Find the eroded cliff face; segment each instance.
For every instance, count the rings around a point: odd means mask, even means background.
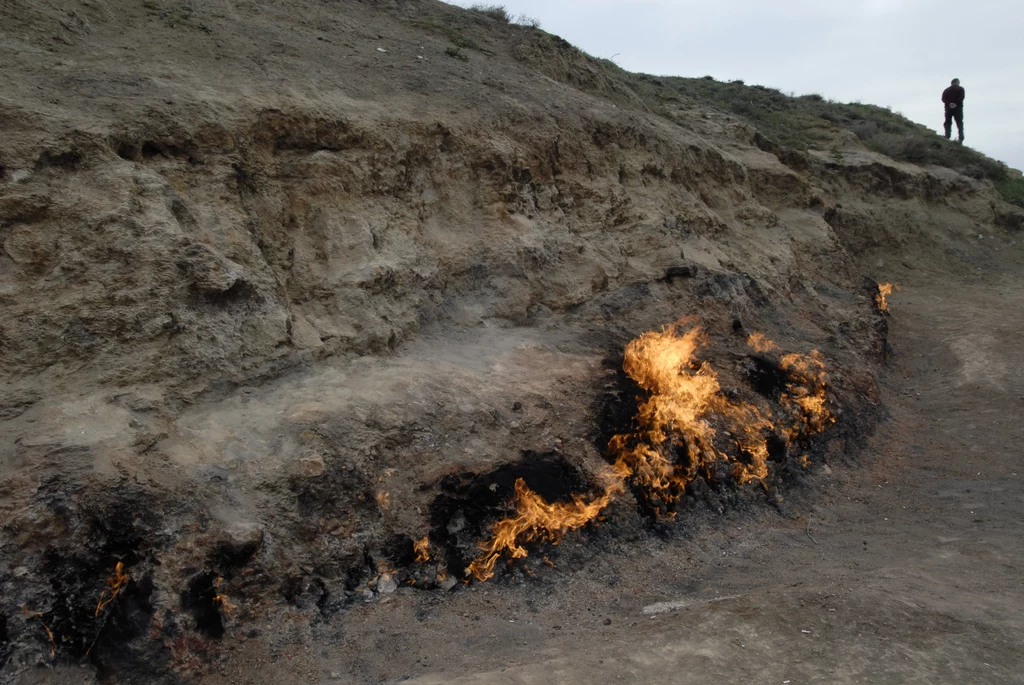
[[[3,16],[0,170],[0,489],[4,640],[12,670],[42,659],[89,660],[110,679],[191,677],[210,665],[224,639],[246,639],[247,626],[268,626],[286,610],[329,619],[353,601],[394,592],[398,583],[449,588],[441,570],[417,561],[412,541],[430,538],[434,564],[462,564],[524,467],[557,498],[585,488],[604,463],[608,436],[629,420],[634,390],[617,370],[626,341],[684,317],[699,317],[725,388],[750,392],[748,332],[765,331],[786,351],[822,350],[838,425],[773,465],[768,492],[800,477],[804,453],[815,463],[851,451],[877,418],[874,371],[885,355],[885,321],[864,278],[880,260],[937,273],[992,248],[985,240],[1019,227],[1019,214],[999,201],[991,186],[944,170],[900,165],[849,143],[840,153],[777,154],[753,130],[724,115],[689,106],[666,118],[645,111],[590,60],[552,37],[431,3],[131,3],[108,0],[71,10],[15,4]],[[690,494],[688,507],[716,509],[762,498],[753,489],[704,483]],[[620,545],[650,524],[635,502],[612,510],[602,545]],[[465,61],[444,54],[454,30],[477,46]],[[117,561],[127,574],[112,604],[98,606],[100,592],[115,588]],[[495,499],[480,505],[481,481]]]

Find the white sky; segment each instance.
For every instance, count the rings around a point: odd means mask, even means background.
[[[560,36],[595,57],[611,58],[627,71],[694,77],[710,75],[720,80],[742,79],[749,85],[759,84],[798,94],[816,93],[845,102],[858,101],[890,107],[911,119],[941,132],[943,111],[939,96],[953,77],[959,77],[967,93],[964,105],[966,144],[1020,169],[1024,162],[1024,0],[498,0],[514,14],[524,13],[540,20],[543,29]],[[471,5],[471,0],[459,0],[453,4]]]

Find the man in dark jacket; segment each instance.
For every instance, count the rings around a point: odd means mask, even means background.
[[[948,140],[951,136],[952,121],[955,120],[958,131],[958,142],[962,143],[964,139],[963,122],[963,104],[965,96],[965,89],[959,85],[959,79],[954,78],[951,83],[951,86],[945,89],[942,94],[942,100],[945,110],[945,117],[944,124],[945,136]]]

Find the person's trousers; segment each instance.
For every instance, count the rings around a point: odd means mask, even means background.
[[[963,105],[959,104],[956,108],[951,109],[947,107],[945,111],[945,119],[944,124],[945,136],[947,139],[951,137],[952,122],[955,120],[958,132],[958,138],[961,142],[964,140],[963,117]]]

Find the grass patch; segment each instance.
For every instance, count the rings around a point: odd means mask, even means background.
[[[1024,178],[1020,177],[1012,178],[1007,177],[1002,180],[995,183],[997,189],[1000,193],[1005,201],[1020,207],[1024,208]]]
[[[414,26],[442,35],[449,40],[457,48],[469,50],[475,50],[487,54],[494,54],[464,33],[464,28],[453,21],[441,22],[435,19],[417,19],[409,22]],[[460,53],[459,59],[466,60],[466,55]]]
[[[911,121],[889,108],[859,103],[840,103],[816,94],[797,96],[759,85],[746,86],[742,80],[722,82],[708,76],[699,78],[655,77],[633,74],[604,65],[608,73],[626,81],[628,85],[652,111],[666,114],[665,103],[671,99],[665,91],[680,95],[686,100],[728,112],[748,122],[764,136],[784,147],[802,151],[810,149],[832,150],[832,158],[837,159],[836,138],[844,130],[853,132],[866,147],[898,161],[947,167],[974,178],[991,180],[1006,201],[1023,206],[1024,180],[1010,179],[1005,165],[965,146],[947,140],[931,129]]]
[[[460,47],[449,47],[444,50],[446,55],[455,59],[466,62],[468,61],[468,56],[463,53],[462,52]]]

